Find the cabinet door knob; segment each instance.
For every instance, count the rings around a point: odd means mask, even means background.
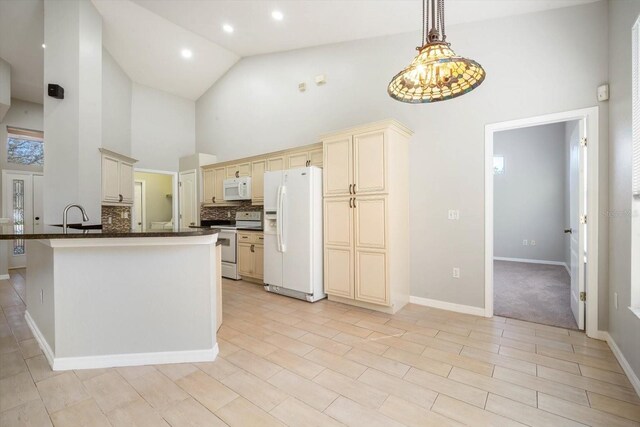
[[[354,207],[352,205],[353,198],[350,198],[349,201],[349,206],[350,208]]]
[[[215,203],[215,197],[216,196],[212,197],[212,203]]]
[[[353,198],[353,208],[356,208],[356,198]]]
[[[349,194],[352,194],[352,184],[349,184]]]
[[[120,193],[119,195],[119,202],[122,202],[123,201],[123,197]]]
[[[252,244],[250,247],[250,250],[252,253],[255,252],[255,245]]]
[[[356,192],[356,184],[353,184],[353,193],[355,196]]]
[[[235,173],[235,177],[238,178],[239,178],[239,171],[236,171]]]

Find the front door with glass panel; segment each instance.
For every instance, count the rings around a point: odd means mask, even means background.
[[[34,202],[34,175],[30,173],[10,172],[3,173],[3,192],[4,196],[3,205],[3,216],[9,219],[13,225],[14,230],[17,234],[28,233],[34,231],[34,223],[41,224],[41,212],[36,215],[34,213],[34,203],[40,210],[42,205],[41,176],[36,174],[35,178],[35,182],[38,187],[35,192],[39,200]],[[11,242],[9,248],[9,268],[19,268],[26,267],[26,248],[24,239],[18,239]],[[37,220],[34,218],[38,216]]]

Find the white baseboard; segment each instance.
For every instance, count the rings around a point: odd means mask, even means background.
[[[453,303],[447,302],[426,298],[414,296],[410,296],[409,302],[415,304],[435,308],[456,312],[486,317],[484,308]]]
[[[638,396],[640,396],[640,380],[636,374],[633,370],[630,365],[613,339],[608,332],[599,332],[606,340],[613,353],[623,369],[625,373],[629,379]]]
[[[514,258],[504,257],[494,257],[493,259],[496,261],[506,261],[515,262],[528,263],[539,264],[554,265],[558,265],[563,266],[569,271],[568,265],[564,262],[558,261],[543,260],[533,259]]]
[[[210,362],[215,360],[219,351],[217,342],[212,349],[199,350],[162,352],[140,353],[75,357],[54,358],[52,369],[56,371],[118,367],[162,364],[179,363],[187,363]]]
[[[59,371],[81,369],[90,369],[131,366],[178,363],[190,363],[214,361],[218,355],[219,349],[217,342],[212,349],[179,351],[121,354],[75,357],[60,357],[56,358],[49,345],[28,312],[25,312],[25,318],[28,325],[51,367],[55,371]]]
[[[1,275],[0,276],[0,280],[8,280],[10,279],[10,275],[8,274],[3,274]]]
[[[33,319],[27,310],[25,313],[25,318],[26,322],[44,354],[50,366],[53,366],[54,358],[54,353]]]

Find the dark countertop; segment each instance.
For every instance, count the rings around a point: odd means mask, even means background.
[[[21,239],[30,240],[53,239],[71,239],[94,238],[128,238],[151,237],[179,237],[202,236],[215,234],[219,232],[219,229],[207,228],[193,229],[191,228],[181,229],[177,231],[169,230],[150,230],[142,232],[118,232],[98,230],[86,230],[68,229],[66,234],[61,227],[51,226],[45,226],[40,230],[26,234],[16,234],[13,226],[0,226],[0,240],[8,240]]]

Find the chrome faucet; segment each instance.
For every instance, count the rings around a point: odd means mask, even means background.
[[[63,215],[63,232],[67,234],[68,212],[69,210],[74,207],[78,208],[81,211],[83,219],[83,223],[89,221],[89,219],[84,208],[80,205],[76,204],[69,204],[64,208]]]

